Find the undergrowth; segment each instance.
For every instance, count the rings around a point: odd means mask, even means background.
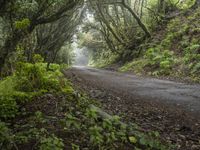
[[[180,16],[173,19],[168,23],[167,28],[163,37],[158,43],[155,35],[155,37],[148,46],[144,49],[141,57],[137,59],[135,59],[131,62],[124,65],[119,71],[132,71],[137,74],[146,74],[156,76],[168,76],[181,78],[186,79],[193,81],[200,82],[200,75],[199,77],[200,69],[200,35],[199,37],[200,31],[200,25],[199,27],[200,22],[198,18],[200,17],[200,8],[197,8],[194,13],[184,16]],[[150,45],[155,45],[153,47]]]

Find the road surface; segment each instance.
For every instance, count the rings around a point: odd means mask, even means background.
[[[95,86],[95,87],[102,88],[109,91],[111,90],[118,93],[125,93],[132,97],[133,101],[135,98],[143,100],[152,101],[158,101],[162,103],[167,104],[166,107],[174,106],[182,109],[188,112],[193,113],[200,116],[200,84],[192,85],[170,81],[151,78],[146,78],[140,77],[133,75],[122,73],[106,70],[97,69],[86,67],[82,67],[76,66],[71,69],[70,72],[85,82],[89,82]]]

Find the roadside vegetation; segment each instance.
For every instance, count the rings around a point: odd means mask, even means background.
[[[188,14],[182,15],[171,20],[167,23],[166,29],[155,34],[152,40],[148,41],[145,45],[140,45],[142,48],[141,53],[139,57],[121,67],[119,71],[131,71],[135,73],[135,74],[152,75],[157,77],[162,76],[166,76],[176,78],[180,78],[184,79],[188,81],[192,81],[199,82],[200,78],[199,74],[200,72],[200,29],[199,25],[200,21],[196,18],[200,18],[200,8],[198,8]]]

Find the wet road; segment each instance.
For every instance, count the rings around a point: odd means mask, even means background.
[[[190,85],[183,83],[179,83],[171,81],[157,79],[151,78],[146,78],[140,77],[133,75],[116,72],[105,70],[97,69],[86,67],[76,67],[70,68],[70,72],[85,82],[89,82],[95,86],[95,87],[102,88],[105,90],[111,90],[115,92],[122,93],[126,93],[134,99],[134,98],[152,101],[162,102],[168,106],[172,105],[178,108],[180,108],[193,113],[200,115],[200,84],[194,85]]]

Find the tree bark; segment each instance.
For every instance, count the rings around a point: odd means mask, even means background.
[[[5,44],[1,50],[2,54],[1,52],[0,59],[0,73],[2,73],[2,70],[8,56],[11,52],[15,51],[15,49],[19,41],[22,39],[23,35],[22,33],[14,32],[12,36],[7,38],[7,41],[6,39]]]

